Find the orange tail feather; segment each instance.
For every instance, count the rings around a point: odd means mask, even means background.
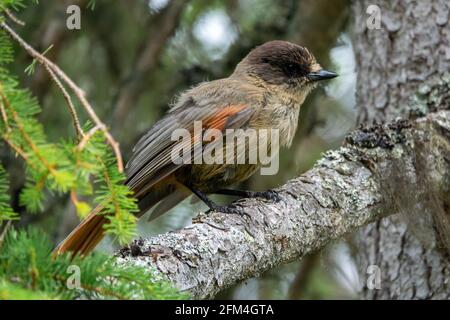
[[[55,249],[53,254],[56,255],[66,252],[72,252],[73,254],[86,255],[92,251],[105,235],[103,226],[109,220],[100,212],[104,209],[102,205],[98,205]],[[157,184],[148,190],[146,195],[140,197],[138,205],[141,211],[138,215],[139,216],[149,210],[154,206],[159,203],[159,204],[150,218],[151,220],[161,215],[166,212],[185,198],[191,194],[187,188],[168,177]]]
[[[66,252],[72,252],[73,254],[86,255],[92,251],[99,242],[103,239],[104,235],[103,225],[108,221],[103,215],[99,214],[102,209],[102,206],[97,206],[54,250],[53,254],[57,255]]]

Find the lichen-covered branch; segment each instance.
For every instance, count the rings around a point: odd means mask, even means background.
[[[118,253],[123,261],[147,266],[170,279],[176,287],[189,292],[195,298],[211,298],[221,290],[246,279],[257,276],[274,267],[300,258],[323,247],[331,241],[338,239],[362,226],[383,216],[396,213],[395,190],[385,189],[384,181],[400,176],[410,181],[417,181],[415,162],[426,151],[425,161],[428,167],[429,176],[438,191],[445,182],[444,176],[448,178],[450,151],[450,111],[441,110],[416,120],[400,121],[386,125],[357,130],[349,134],[345,143],[339,150],[327,152],[311,170],[277,189],[282,200],[276,203],[260,199],[246,199],[235,202],[245,210],[246,215],[232,215],[220,213],[200,214],[193,219],[193,224],[182,229],[146,239],[138,239]]]

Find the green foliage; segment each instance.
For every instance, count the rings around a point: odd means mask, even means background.
[[[40,292],[36,291],[28,290],[14,283],[7,281],[3,278],[0,278],[0,300],[48,300],[51,298],[47,294]]]
[[[2,9],[7,8],[11,8],[17,11],[18,10],[23,8],[26,6],[24,2],[26,2],[23,0],[1,0],[0,3],[0,8]],[[34,2],[36,2],[35,0]]]
[[[96,195],[95,202],[103,207],[102,214],[106,215],[108,222],[105,227],[106,233],[113,235],[122,243],[128,242],[135,235],[136,219],[132,214],[137,211],[137,206],[128,187],[122,185],[125,177],[118,169],[116,160],[104,138],[103,131],[97,131],[81,148],[76,141],[72,140],[55,143],[48,140],[43,127],[36,117],[41,111],[37,101],[28,91],[19,88],[17,80],[6,70],[6,65],[13,60],[13,52],[10,40],[5,32],[1,29],[0,34],[0,106],[2,115],[0,123],[0,132],[1,136],[17,155],[21,156],[25,161],[27,182],[20,195],[20,205],[24,206],[29,213],[37,213],[43,210],[46,197],[51,194],[59,195],[70,192],[72,200],[80,216],[85,217],[92,207],[87,203],[77,199],[77,194],[85,196]],[[35,60],[26,70],[33,72]],[[2,2],[1,8],[12,2]],[[95,178],[95,190],[91,177]],[[90,129],[86,124],[85,129]],[[21,2],[13,2],[17,5]]]
[[[8,186],[8,182],[7,175],[3,167],[3,166],[0,165],[0,224],[5,220],[13,220],[18,219],[18,215],[14,212],[10,206],[10,199],[8,191],[9,187]]]
[[[105,214],[109,221],[105,227],[106,233],[116,236],[120,243],[126,243],[135,235],[136,217],[132,214],[138,211],[136,202],[127,186],[123,185],[125,176],[121,173],[118,170],[115,158],[105,141],[102,132],[96,132],[83,149],[75,154],[77,158],[76,162],[79,163],[81,170],[79,170],[78,183],[85,188],[89,183],[89,176],[92,175],[96,177],[96,183],[98,187],[95,192],[96,195],[95,202],[103,207],[102,214]]]
[[[88,8],[93,11],[94,9],[95,11],[96,0],[89,0],[89,1],[86,6]]]
[[[0,30],[0,134],[2,139],[16,155],[24,160],[27,181],[20,195],[20,205],[24,206],[29,213],[37,213],[43,210],[47,195],[60,195],[69,193],[78,212],[82,217],[88,214],[92,207],[88,203],[78,200],[77,195],[88,196],[95,196],[95,203],[103,207],[101,214],[105,215],[109,222],[106,226],[106,232],[117,237],[121,243],[128,242],[135,234],[136,219],[133,214],[137,209],[136,203],[129,189],[123,183],[125,177],[118,169],[116,159],[106,141],[102,131],[97,131],[82,143],[77,139],[71,138],[57,142],[50,142],[41,123],[36,117],[41,111],[38,101],[26,90],[20,88],[15,77],[10,74],[6,66],[14,60],[11,42],[5,31]],[[117,259],[99,254],[90,255],[86,257],[63,255],[52,257],[52,244],[42,232],[31,229],[26,231],[10,230],[3,239],[4,231],[0,236],[0,299],[74,299],[78,298],[91,299],[96,298],[131,299],[167,299],[184,298],[165,281],[151,281],[155,278],[144,268],[116,263]],[[6,171],[0,165],[0,222],[19,218],[9,205],[8,182]],[[1,0],[0,11],[7,8],[17,9],[23,6],[23,1]],[[79,284],[75,281],[75,289],[69,285],[72,278],[71,270],[80,270]],[[33,61],[26,71],[28,75],[32,73],[37,62]],[[88,123],[83,130],[87,131],[92,128]],[[92,8],[95,2],[90,1]]]
[[[37,59],[33,59],[32,63],[25,68],[24,72],[28,75],[30,76],[30,75],[34,74],[37,61],[35,60]],[[47,49],[42,52],[42,55],[44,55],[50,51],[53,47],[53,44],[51,44]]]
[[[7,234],[0,252],[0,299],[148,299],[178,299],[187,298],[187,296],[179,293],[165,280],[151,281],[155,277],[144,268],[120,263],[115,259],[102,254],[95,254],[82,258],[78,256],[72,257],[66,254],[55,257],[51,255],[52,248],[51,241],[40,231],[31,229],[26,231],[10,230]]]
[[[1,30],[0,35],[0,105],[2,109],[2,121],[0,127],[2,138],[13,148],[15,152],[23,157],[27,165],[27,183],[19,201],[31,212],[36,212],[41,209],[44,198],[44,187],[57,192],[66,192],[74,187],[75,176],[74,166],[68,159],[59,145],[48,141],[41,123],[34,117],[41,111],[37,101],[28,91],[18,88],[18,82],[6,71],[5,64],[12,60],[12,53],[10,41],[5,33]]]

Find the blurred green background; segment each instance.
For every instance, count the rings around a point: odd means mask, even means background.
[[[259,190],[275,187],[309,169],[324,151],[339,146],[345,133],[355,124],[354,97],[356,74],[351,41],[350,4],[348,0],[231,0],[227,1],[187,0],[126,0],[69,1],[41,0],[38,5],[31,5],[18,15],[27,25],[16,29],[22,37],[41,52],[52,46],[45,55],[54,61],[82,88],[99,115],[108,125],[119,142],[125,159],[129,158],[134,143],[153,123],[161,117],[180,92],[200,82],[228,76],[239,61],[255,46],[274,39],[288,40],[308,47],[324,67],[338,72],[340,77],[315,91],[302,107],[299,128],[291,150],[282,150],[280,158],[280,172],[275,176],[253,176],[243,187]],[[320,253],[275,269],[221,293],[218,298],[237,299],[309,299],[354,298],[357,278],[352,259],[351,246],[342,242],[332,244]],[[74,134],[63,97],[39,65],[30,77],[23,72],[32,60],[18,47],[17,59],[13,67],[22,84],[30,89],[44,108],[40,117],[50,138],[55,141]],[[19,226],[38,225],[46,230],[57,244],[79,221],[69,197],[52,195],[45,205],[44,215],[23,215]],[[207,207],[200,203],[191,204],[189,199],[150,225],[141,219],[138,232],[144,236],[169,231],[189,224],[194,215]],[[21,214],[23,210],[18,204],[18,195],[24,184],[23,164],[3,147],[0,153],[3,162],[12,177],[12,188],[15,210]],[[72,3],[81,7],[81,30],[68,30],[66,26],[67,8]],[[115,245],[106,239],[98,250],[115,250]],[[221,197],[220,202],[231,200]]]

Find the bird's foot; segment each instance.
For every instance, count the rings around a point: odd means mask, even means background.
[[[254,192],[254,197],[259,197],[273,202],[277,202],[281,201],[281,198],[277,192],[273,190],[268,190],[266,191],[258,192]]]
[[[258,191],[238,190],[222,189],[217,191],[214,193],[232,196],[235,196],[243,198],[263,198],[273,202],[278,202],[282,199],[281,198],[276,191],[272,190],[262,191]]]
[[[210,208],[206,213],[217,212],[229,214],[235,214],[242,215],[246,214],[242,207],[234,205],[235,204],[228,205],[224,205],[224,206],[213,204]]]

